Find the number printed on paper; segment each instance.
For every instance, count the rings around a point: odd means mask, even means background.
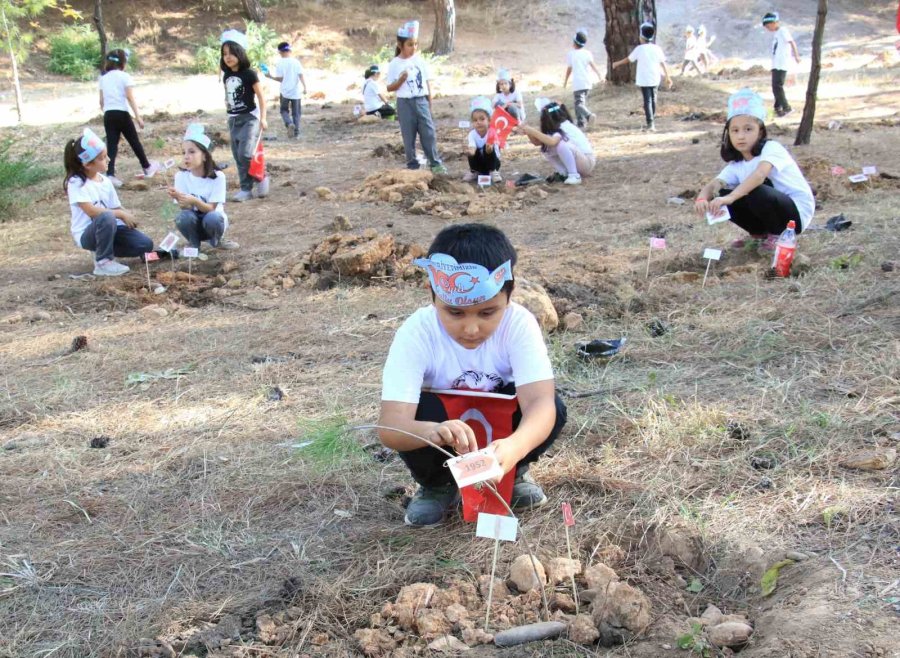
[[[502,477],[503,472],[492,448],[487,448],[448,460],[447,463],[458,486],[463,487]]]

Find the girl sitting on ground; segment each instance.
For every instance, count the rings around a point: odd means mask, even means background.
[[[67,142],[64,151],[65,180],[62,187],[67,194],[71,211],[71,232],[76,246],[94,252],[95,264],[93,274],[97,276],[119,276],[128,272],[131,268],[116,261],[115,257],[139,257],[153,249],[153,243],[150,238],[136,229],[137,224],[132,214],[122,208],[115,188],[108,177],[104,175],[109,162],[106,146],[100,138],[89,129],[85,129],[83,135]]]
[[[493,99],[493,106],[502,108],[521,123],[525,120],[525,113],[523,97],[521,91],[516,89],[516,83],[507,69],[500,69],[497,74],[496,93]]]
[[[496,140],[492,138],[493,134],[490,128],[491,102],[487,97],[482,96],[474,99],[470,104],[472,129],[467,136],[467,153],[470,170],[464,177],[464,181],[469,182],[475,181],[479,175],[490,175],[492,183],[501,182],[502,178],[499,172],[500,166],[500,147]]]
[[[793,158],[780,143],[768,139],[765,124],[766,112],[762,98],[750,89],[742,89],[729,97],[727,119],[721,141],[720,155],[727,164],[723,170],[699,192],[695,204],[696,212],[703,217],[708,211],[714,216],[720,214],[721,208],[727,206],[730,213],[730,221],[748,232],[750,239],[742,238],[731,243],[734,248],[746,247],[751,240],[760,245],[760,251],[772,251],[779,236],[790,221],[794,221],[798,235],[809,225],[815,211],[815,204],[811,188]]]
[[[368,115],[375,115],[379,116],[383,119],[390,119],[396,116],[396,110],[389,103],[387,99],[383,94],[379,81],[381,73],[379,65],[373,64],[364,71],[365,81],[362,88],[365,113]]]
[[[596,165],[596,158],[590,142],[582,131],[571,122],[571,118],[566,106],[545,98],[538,98],[534,103],[540,111],[540,130],[520,124],[513,131],[526,135],[532,144],[540,147],[543,155],[557,171],[546,180],[549,182],[563,182],[569,185],[577,185],[581,183],[582,177],[590,175]]]
[[[237,243],[223,238],[228,226],[228,220],[223,208],[226,198],[226,179],[224,174],[218,170],[209,150],[211,141],[201,124],[189,124],[183,140],[183,169],[175,175],[174,186],[169,188],[169,196],[182,208],[175,220],[176,225],[191,247],[199,248],[202,241],[208,241],[211,247],[229,250],[239,248]]]

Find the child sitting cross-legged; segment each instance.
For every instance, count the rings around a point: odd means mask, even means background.
[[[447,457],[438,450],[397,430],[413,433],[460,455],[479,449],[472,428],[461,420],[450,420],[434,390],[466,389],[517,395],[518,408],[513,418],[513,434],[490,443],[504,474],[516,469],[511,505],[515,509],[542,505],[547,499],[539,485],[529,476],[528,467],[550,447],[566,422],[566,408],[555,391],[554,376],[539,325],[532,313],[510,300],[517,254],[507,237],[498,228],[481,224],[464,224],[445,227],[432,242],[427,257],[414,261],[429,274],[433,302],[412,314],[397,331],[384,367],[380,423],[379,437],[384,445],[398,451],[419,487],[405,514],[407,526],[438,526],[459,498],[459,491],[445,462]]]

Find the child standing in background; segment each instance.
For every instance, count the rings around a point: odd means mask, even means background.
[[[561,181],[568,185],[580,185],[583,177],[591,174],[596,164],[596,158],[590,142],[582,131],[571,123],[571,118],[566,107],[546,98],[538,98],[535,102],[536,107],[541,111],[540,120],[541,131],[522,124],[514,128],[514,132],[526,135],[532,144],[540,147],[543,155],[556,169],[556,173],[547,178],[547,182],[552,183]]]
[[[567,68],[563,85],[564,89],[571,75],[574,93],[574,104],[576,119],[576,123],[579,128],[594,120],[595,116],[587,106],[588,95],[593,85],[589,70],[593,70],[599,80],[602,81],[602,77],[595,65],[592,53],[585,47],[587,40],[586,32],[578,31],[573,40],[573,48],[567,55]]]
[[[716,39],[716,36],[708,37],[705,26],[700,25],[698,29],[697,38],[697,58],[703,65],[705,70],[708,72],[712,64],[716,62],[718,58],[713,54],[710,48]]]
[[[395,116],[396,112],[381,92],[381,88],[379,83],[380,75],[380,66],[373,64],[364,73],[365,81],[362,88],[364,104],[364,109],[367,115],[377,115],[384,119],[388,119]]]
[[[500,68],[497,75],[496,94],[493,99],[493,106],[498,106],[502,108],[521,123],[525,120],[524,100],[521,91],[516,89],[516,85],[515,81],[511,76],[509,70]]]
[[[636,61],[636,85],[640,87],[642,93],[646,122],[646,130],[655,131],[655,119],[657,92],[661,77],[664,73],[667,86],[671,87],[672,83],[666,66],[665,55],[661,48],[653,42],[655,35],[655,27],[651,24],[645,23],[640,26],[640,44],[626,57],[611,64],[613,69]]]
[[[123,183],[115,174],[116,159],[120,137],[124,136],[142,166],[145,176],[152,177],[159,171],[159,163],[149,161],[138,136],[134,123],[143,129],[144,124],[133,94],[134,81],[124,70],[127,63],[128,54],[123,49],[114,49],[106,55],[105,70],[99,81],[99,97],[108,147],[109,166],[106,174],[110,182],[116,187],[121,187]],[[134,121],[129,113],[129,105],[134,113]]]
[[[686,69],[690,64],[698,73],[702,77],[703,73],[698,64],[698,52],[697,39],[694,33],[694,28],[688,24],[685,29],[685,50],[680,75],[685,75]]]
[[[416,156],[416,136],[418,135],[432,172],[440,174],[448,173],[437,150],[435,128],[431,112],[432,95],[429,70],[423,58],[417,53],[419,21],[410,21],[398,30],[395,58],[389,63],[387,91],[397,92],[397,111],[408,169],[418,169],[420,165]]]
[[[768,12],[763,18],[762,23],[765,29],[774,34],[771,51],[771,58],[772,88],[774,99],[774,107],[776,115],[781,117],[791,113],[792,109],[786,97],[784,86],[790,63],[791,55],[798,64],[800,60],[798,48],[787,27],[780,25],[779,15],[775,12]]]
[[[243,202],[253,198],[253,179],[249,174],[249,168],[260,137],[260,130],[267,130],[265,98],[257,73],[252,69],[246,51],[248,37],[236,30],[226,30],[221,37],[221,53],[220,66],[222,70],[232,154],[237,166],[241,190],[232,196],[232,201]],[[258,183],[257,195],[262,198],[268,194],[268,178]]]
[[[300,138],[301,96],[307,92],[302,65],[296,58],[292,57],[292,49],[290,43],[282,42],[276,46],[281,58],[276,66],[275,75],[270,74],[268,67],[261,65],[261,69],[266,76],[281,83],[280,96],[280,113],[288,133],[288,138]],[[300,89],[302,84],[302,94]]]
[[[491,101],[486,97],[476,97],[471,103],[470,110],[472,128],[467,137],[467,153],[470,170],[464,177],[463,181],[470,182],[475,181],[479,175],[490,175],[492,183],[502,182],[502,178],[499,172],[500,166],[500,148],[498,144],[490,139],[490,120],[492,109]]]

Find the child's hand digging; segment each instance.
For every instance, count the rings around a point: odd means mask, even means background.
[[[439,445],[446,446],[461,455],[478,450],[477,440],[471,427],[461,420],[454,419],[445,421],[434,426],[425,438]]]

